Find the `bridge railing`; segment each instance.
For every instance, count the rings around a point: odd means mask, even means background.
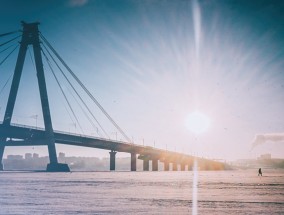
[[[79,137],[89,138],[94,139],[94,138],[99,140],[106,141],[111,141],[113,142],[125,144],[133,146],[141,147],[146,148],[150,148],[154,150],[158,150],[162,152],[169,152],[169,150],[167,150],[155,147],[150,146],[146,146],[139,144],[132,143],[121,141],[114,140],[110,139],[104,138],[88,135],[84,135],[72,132],[61,131],[59,130],[54,130],[54,132],[61,134],[71,135]],[[41,127],[35,126],[26,125],[14,123],[11,123],[11,126],[19,127],[24,128],[38,130],[44,131],[45,129]],[[174,152],[177,154],[183,155],[187,155],[186,154],[178,152]],[[4,122],[0,121],[0,125],[1,124]]]
[[[143,145],[132,143],[116,140],[94,136],[89,135],[85,135],[72,132],[69,132],[57,130],[55,128],[54,132],[62,134],[70,135],[79,137],[90,138],[95,138],[99,140],[107,141],[111,141],[119,143],[127,144],[135,146],[139,146],[141,147]],[[24,128],[38,130],[44,131],[45,129],[41,127],[36,126],[26,125],[16,123],[12,123],[9,125]],[[4,123],[2,122],[4,121],[0,121],[0,124]]]

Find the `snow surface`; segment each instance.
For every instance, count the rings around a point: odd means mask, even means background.
[[[193,172],[83,172],[61,173],[29,172],[0,172],[0,215],[33,214],[122,214],[192,214],[192,198]],[[198,214],[284,214],[284,170],[263,170],[263,177],[257,177],[257,170],[227,171],[214,172],[202,171],[198,172]]]

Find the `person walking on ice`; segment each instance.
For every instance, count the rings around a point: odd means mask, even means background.
[[[260,167],[258,171],[258,176],[262,176],[262,171]]]

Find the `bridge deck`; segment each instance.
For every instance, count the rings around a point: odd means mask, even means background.
[[[190,159],[192,160],[192,156],[184,154],[156,148],[147,146],[138,145],[136,144],[95,137],[84,135],[75,134],[71,134],[66,132],[58,131],[54,131],[55,143],[63,144],[95,148],[117,151],[118,152],[123,152],[141,154],[139,155],[147,156],[161,160],[171,158],[175,160],[178,158],[179,160]],[[6,126],[0,123],[0,137],[6,137],[9,139],[5,142],[0,142],[6,146],[20,146],[43,145],[47,144],[45,133],[42,128],[38,128],[27,126],[13,124],[9,126]]]

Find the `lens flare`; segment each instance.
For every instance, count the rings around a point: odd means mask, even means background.
[[[202,113],[198,111],[196,111],[192,113],[188,115],[188,116],[186,119],[186,126],[188,130],[196,134],[200,134],[208,130],[208,129],[210,125],[210,121],[208,117]]]

